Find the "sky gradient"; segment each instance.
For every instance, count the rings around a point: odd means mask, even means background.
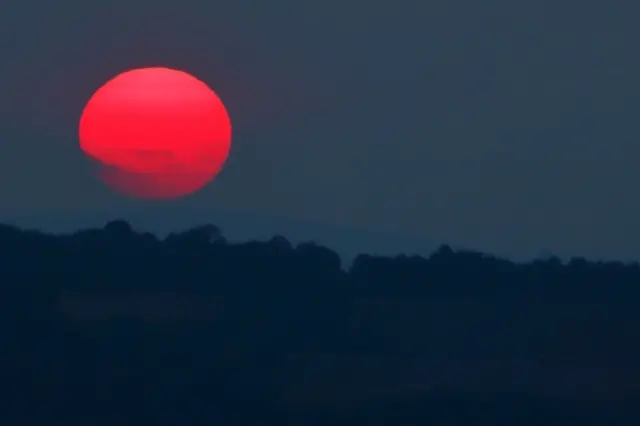
[[[216,181],[197,195],[176,203],[170,211],[237,212],[375,231],[461,245],[518,257],[548,250],[561,254],[640,260],[639,128],[640,70],[637,17],[640,9],[634,2],[469,0],[401,1],[330,0],[315,2],[295,0],[173,1],[168,0],[105,2],[35,0],[9,3],[0,12],[0,217],[83,215],[132,209],[162,214],[163,205],[127,200],[105,188],[92,174],[77,145],[77,124],[84,104],[100,85],[123,70],[144,66],[165,66],[186,70],[209,84],[226,104],[234,127],[232,151],[226,167]]]

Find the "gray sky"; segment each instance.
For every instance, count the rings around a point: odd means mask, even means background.
[[[639,129],[640,67],[638,52],[640,6],[631,1],[478,0],[338,0],[126,1],[28,0],[6,2],[0,14],[0,214],[10,216],[78,214],[133,208],[159,212],[162,206],[131,201],[112,193],[93,177],[77,146],[76,131],[81,109],[96,88],[119,72],[136,66],[159,65],[187,70],[211,85],[226,104],[235,127],[231,157],[220,177],[199,194],[180,202],[192,211],[237,211],[407,235],[518,256],[545,249],[564,254],[640,259]]]

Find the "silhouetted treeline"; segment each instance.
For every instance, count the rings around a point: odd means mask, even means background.
[[[82,230],[70,235],[54,235],[0,225],[0,320],[4,406],[1,420],[15,424],[58,421],[68,424],[258,424],[273,422],[296,424],[410,424],[463,425],[483,420],[495,424],[637,424],[632,402],[640,398],[640,310],[640,266],[615,262],[593,262],[577,258],[565,263],[554,257],[522,265],[481,253],[441,247],[428,258],[401,255],[395,258],[359,255],[348,270],[334,251],[309,242],[295,246],[279,235],[266,242],[229,243],[213,224],[160,238],[135,231],[124,221],[113,221],[101,229]],[[394,371],[409,362],[439,365],[441,376],[426,374],[423,382]],[[487,378],[460,377],[460,367],[479,363]],[[380,386],[393,397],[358,397]],[[294,359],[310,360],[306,365],[323,364],[296,370]],[[369,359],[390,360],[365,371]],[[443,393],[432,390],[442,386],[461,389]],[[383,387],[373,375],[387,373]],[[537,397],[519,396],[519,392],[532,393]],[[464,393],[465,387],[480,395]]]

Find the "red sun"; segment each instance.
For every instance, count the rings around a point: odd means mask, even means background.
[[[155,199],[173,199],[196,192],[215,178],[222,168],[228,157],[231,141],[231,126],[228,114],[221,100],[205,83],[182,71],[159,67],[136,69],[122,73],[107,82],[95,92],[87,104],[80,119],[79,130],[80,147],[85,154],[95,161],[100,178],[109,186],[121,193],[138,198]]]

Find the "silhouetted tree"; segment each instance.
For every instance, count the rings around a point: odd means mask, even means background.
[[[461,359],[504,359],[559,360],[570,366],[592,365],[636,370],[640,358],[639,329],[640,267],[637,263],[597,262],[575,257],[566,262],[553,256],[519,264],[482,253],[442,246],[429,257],[359,255],[347,270],[334,250],[309,242],[294,246],[281,235],[264,242],[229,243],[216,225],[205,225],[172,234],[163,239],[135,231],[125,220],[115,220],[99,229],[82,230],[68,235],[53,235],[0,224],[0,321],[2,390],[6,396],[2,418],[7,424],[26,424],[52,420],[70,424],[261,424],[296,420],[301,424],[325,423],[396,424],[401,418],[414,419],[412,424],[467,424],[480,418],[491,424],[637,424],[633,405],[575,407],[523,396],[498,395],[493,399],[456,392],[399,396],[319,415],[289,407],[283,415],[293,358],[322,353],[368,357],[372,356]],[[630,376],[618,375],[602,392],[635,401],[640,389]]]

